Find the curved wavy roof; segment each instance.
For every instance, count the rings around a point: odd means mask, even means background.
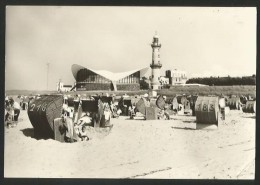
[[[138,71],[145,70],[146,72],[149,68],[150,67],[141,68],[129,71],[117,73],[115,73],[105,70],[96,70],[88,68],[82,66],[77,64],[73,64],[71,68],[74,78],[76,79],[77,73],[80,69],[87,69],[103,77],[108,79],[109,80],[113,81],[117,81],[126,77]]]

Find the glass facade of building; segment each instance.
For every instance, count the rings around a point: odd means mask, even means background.
[[[77,82],[82,83],[111,83],[111,80],[108,79],[95,73],[94,72],[87,69],[80,69],[77,74],[77,79],[76,77]],[[116,83],[119,84],[132,84],[139,83],[140,81],[140,71],[138,71],[124,78],[117,81]]]
[[[104,78],[104,77],[97,74],[87,69],[82,69],[78,71],[77,76],[77,82],[95,83],[110,83],[111,81],[106,78]]]
[[[117,84],[132,84],[139,83],[140,81],[140,71],[139,71],[137,72],[136,72],[124,78],[117,81]]]

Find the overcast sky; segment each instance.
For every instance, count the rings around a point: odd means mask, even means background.
[[[121,72],[143,67],[148,67],[152,59],[152,51],[151,46],[152,38],[157,30],[162,45],[161,52],[161,62],[163,66],[160,75],[165,75],[165,69],[178,69],[187,71],[188,77],[207,76],[239,76],[256,74],[256,8],[232,8],[164,7],[81,7],[33,6],[8,6],[6,10],[6,89],[46,90],[47,86],[47,63],[50,63],[48,82],[49,90],[55,89],[59,78],[66,84],[73,84],[75,80],[71,71],[71,64],[78,64],[98,70],[103,69],[115,72]]]

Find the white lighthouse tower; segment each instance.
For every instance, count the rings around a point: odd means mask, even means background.
[[[159,38],[156,32],[154,38],[153,36],[153,41],[151,45],[152,49],[152,64],[150,64],[151,70],[152,68],[151,81],[151,89],[157,90],[155,89],[161,89],[161,86],[159,81],[160,75],[160,70],[162,66],[162,64],[160,62],[160,52],[161,44],[159,42]]]

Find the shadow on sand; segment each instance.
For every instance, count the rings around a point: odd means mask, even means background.
[[[254,116],[241,116],[244,118],[248,118],[255,119],[256,117],[256,115],[252,115]]]
[[[124,120],[135,120],[140,121],[144,121],[146,120],[142,117],[138,117],[134,119],[127,118]]]
[[[25,128],[27,129],[23,129],[21,130],[25,136],[29,137],[34,138],[34,129],[32,128]]]
[[[172,127],[170,128],[177,129],[190,130],[197,130],[195,128],[181,127]]]
[[[196,121],[185,121],[185,120],[182,122],[187,123],[196,123]]]

